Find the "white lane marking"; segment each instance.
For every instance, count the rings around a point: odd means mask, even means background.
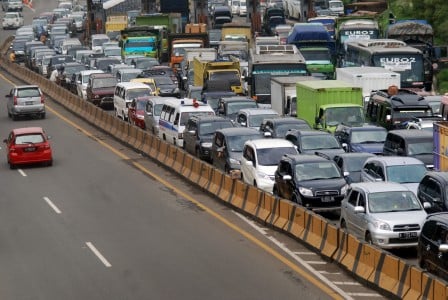
[[[269,240],[299,263],[306,269],[310,271],[314,276],[318,278],[324,283],[342,296],[345,300],[355,300],[351,296],[318,272],[312,267],[292,251],[286,247],[272,236],[268,236],[260,228],[256,223],[246,218],[246,217],[235,211],[233,212],[250,226],[256,230],[264,235]]]
[[[86,244],[89,248],[100,260],[106,267],[110,267],[112,266],[107,260],[95,247],[91,242],[86,242]]]
[[[349,292],[348,294],[352,296],[359,297],[384,297],[379,294],[371,293],[363,293]]]
[[[307,263],[311,265],[324,265],[327,263],[323,261],[304,261]]]
[[[305,252],[294,252],[294,254],[299,255],[317,255],[317,254],[312,252],[308,252],[304,251]]]
[[[27,177],[27,175],[22,169],[18,169],[18,171],[23,177]]]
[[[333,275],[339,275],[342,273],[338,272],[334,272],[322,271],[317,271],[322,274]]]
[[[332,282],[338,285],[360,285],[360,283],[356,282],[349,281],[347,282],[342,282],[334,281],[336,282]]]
[[[57,214],[61,214],[61,212],[55,204],[47,197],[43,197],[43,198],[47,203]]]

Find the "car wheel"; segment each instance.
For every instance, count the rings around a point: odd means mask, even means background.
[[[11,170],[16,168],[16,167],[13,163],[9,163],[9,166]]]
[[[13,121],[17,121],[18,120],[18,116],[13,114],[12,115],[12,119]]]
[[[368,232],[367,231],[365,238],[366,243],[371,244],[373,244],[372,238],[370,233]]]
[[[40,116],[41,119],[45,119],[46,115],[46,113],[41,113]]]
[[[10,112],[8,110],[8,117],[11,118],[12,116]]]
[[[301,201],[300,197],[295,194],[292,196],[292,202],[296,203],[300,205],[302,205],[302,201]]]
[[[418,263],[419,267],[425,270],[429,269],[428,268],[427,264],[423,258],[419,258],[418,261]]]
[[[225,165],[224,170],[226,174],[229,174],[230,172],[230,167],[227,165]]]

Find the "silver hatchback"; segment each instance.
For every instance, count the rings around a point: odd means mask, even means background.
[[[15,120],[21,116],[37,116],[43,119],[45,118],[45,109],[44,96],[40,88],[36,85],[19,85],[21,86],[16,86],[10,90],[10,93],[6,95],[7,99],[7,106],[8,116]]]
[[[344,229],[369,243],[374,244],[382,248],[386,249],[417,246],[419,236],[427,215],[421,204],[413,192],[401,184],[389,182],[364,182],[352,184],[350,189],[341,204],[341,209],[340,226]]]

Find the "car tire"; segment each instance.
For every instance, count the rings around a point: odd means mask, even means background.
[[[367,231],[365,238],[365,242],[369,244],[373,244],[372,238],[370,233],[368,232]]]
[[[9,167],[11,170],[16,169],[16,165],[12,163],[9,163]]]
[[[12,114],[12,119],[13,121],[17,121],[18,120],[18,116],[14,114]]]
[[[41,113],[40,116],[41,119],[45,119],[46,117],[46,113]]]
[[[292,202],[293,202],[299,205],[302,205],[302,201],[301,201],[300,197],[295,194],[292,196]]]
[[[51,161],[48,161],[46,165],[49,167],[51,167],[53,164],[53,160],[49,160]]]

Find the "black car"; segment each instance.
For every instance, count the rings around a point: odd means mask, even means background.
[[[420,201],[425,208],[425,210],[429,213],[448,211],[448,196],[447,192],[448,186],[448,172],[441,172],[431,171],[426,173],[420,182],[417,191],[417,196]]]
[[[226,128],[218,130],[215,132],[212,143],[211,158],[212,162],[215,167],[228,173],[233,170],[240,170],[240,161],[243,154],[243,147],[245,142],[249,140],[258,139],[262,138],[262,137],[259,131],[255,129],[244,127],[235,127],[231,128]]]
[[[341,171],[334,161],[315,155],[310,155],[302,154],[300,155],[285,155],[281,160],[275,173],[275,181],[273,189],[274,195],[290,200],[303,206],[315,210],[332,210],[339,209],[342,201],[348,189],[348,184]]]
[[[429,271],[441,277],[446,280],[448,280],[448,212],[447,212],[433,214],[428,216],[423,226],[418,242],[417,250],[418,252],[418,262],[420,267]]]
[[[365,152],[372,153],[377,155],[382,154],[385,138],[386,140],[387,130],[383,127],[374,125],[366,124],[359,126],[351,126],[343,124],[339,124],[334,133],[335,136],[343,147],[345,151],[350,152]]]
[[[210,161],[211,159],[211,152],[213,136],[216,130],[233,127],[233,123],[229,120],[216,116],[204,116],[199,115],[190,117],[185,127],[183,134],[183,148],[188,152],[203,160]]]
[[[310,126],[305,120],[297,118],[291,117],[284,117],[280,118],[270,118],[264,119],[260,127],[260,131],[267,137],[278,138],[284,138],[289,130],[297,129],[298,130],[313,130]]]
[[[158,92],[158,95],[162,97],[175,97],[179,98],[181,97],[179,88],[177,83],[173,81],[171,77],[169,76],[153,76],[152,78],[154,79],[155,85]]]
[[[361,170],[363,167],[365,162],[369,157],[373,157],[375,155],[370,153],[364,152],[346,152],[348,153],[343,153],[336,155],[333,159],[341,170],[347,179],[348,183],[354,183],[361,182]]]
[[[223,97],[219,99],[218,104],[218,115],[222,116],[231,120],[235,120],[236,116],[240,109],[251,108],[257,108],[258,106],[257,102],[252,99],[248,97],[242,96],[236,96],[234,97]]]
[[[297,146],[299,153],[304,154],[322,154],[326,156],[330,159],[333,159],[334,156],[345,152],[341,145],[339,143],[337,139],[331,134],[327,132],[315,130],[298,130],[294,129],[287,132],[285,138],[290,141]]]

